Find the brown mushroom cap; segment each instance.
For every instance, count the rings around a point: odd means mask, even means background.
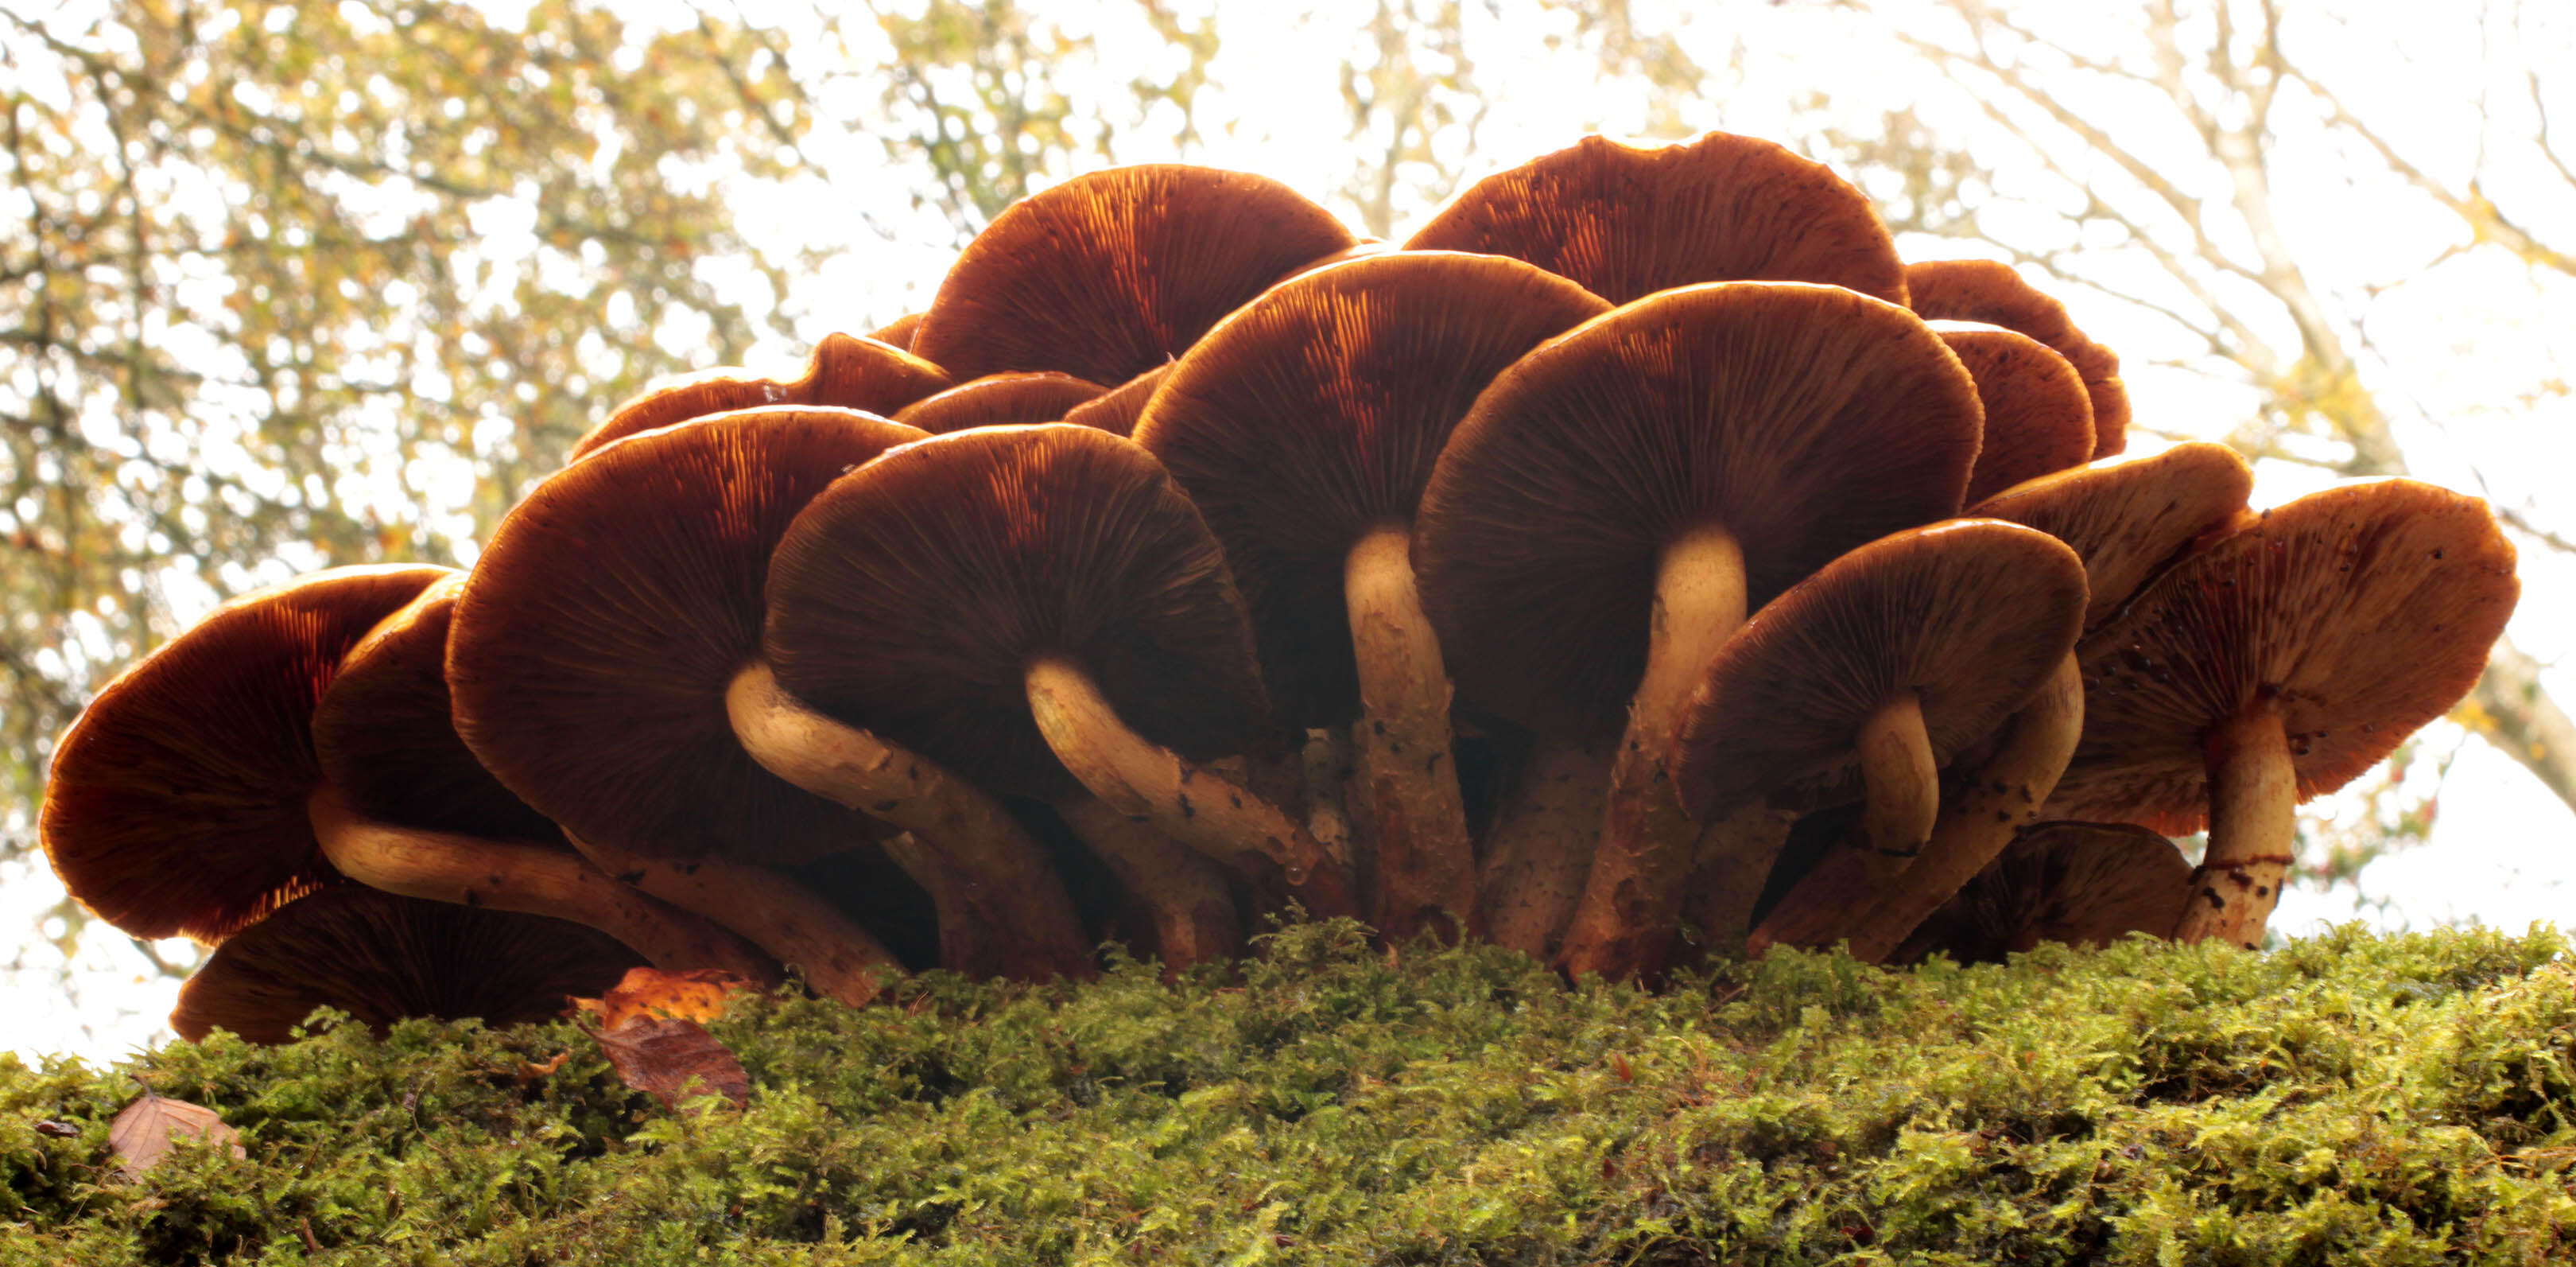
[[[1033,424],[1062,420],[1072,408],[1101,396],[1107,389],[1087,380],[1049,371],[991,374],[926,397],[893,414],[896,421],[934,435],[980,426]]]
[[[877,832],[864,818],[780,780],[755,764],[734,736],[724,696],[734,674],[759,655],[763,584],[770,551],[806,502],[843,472],[923,433],[858,411],[791,407],[739,411],[699,419],[614,444],[543,482],[498,525],[455,607],[447,662],[457,729],[476,756],[514,793],[586,841],[647,857],[727,856],[752,861],[781,861],[850,847]]]
[[[1902,304],[1907,298],[1905,273],[1888,232],[1863,194],[1826,168],[1769,141],[1713,132],[1695,141],[1653,148],[1632,147],[1596,136],[1480,181],[1465,191],[1404,243],[1407,249],[1467,251],[1516,257],[1568,278],[1616,305],[1660,290],[1700,282],[1747,280],[1804,281],[1837,285]]]
[[[198,1042],[219,1027],[256,1044],[283,1044],[316,1008],[330,1006],[381,1033],[407,1016],[450,1020],[474,1017],[495,1028],[561,1016],[572,996],[597,997],[643,960],[606,934],[564,920],[408,898],[351,885],[297,899],[229,939],[184,983],[170,1021],[181,1038]]]
[[[1998,962],[2049,941],[2090,949],[2107,946],[2136,931],[2164,937],[2178,918],[2190,891],[2192,868],[2169,839],[2135,824],[2056,821],[2026,826],[1992,863],[1931,917],[1891,956],[1891,962],[1912,963],[1938,951],[1962,963]]]
[[[357,814],[374,822],[495,839],[562,844],[561,829],[506,789],[473,755],[456,732],[445,668],[449,622],[466,576],[459,573],[444,577],[380,623],[344,655],[340,668],[314,709],[311,733],[320,768]]]
[[[2070,549],[2044,532],[1998,521],[1962,519],[1894,534],[1846,553],[1766,605],[1711,661],[1683,714],[1674,768],[1685,806],[1701,821],[1763,796],[1829,805],[1858,791],[1855,736],[1874,713],[1902,691],[1915,693],[1936,765],[1989,732],[2055,670],[2076,642],[2086,593],[2081,563]]]
[[[1965,498],[1972,503],[2026,480],[2082,464],[2090,457],[2095,435],[2087,389],[2070,363],[2040,342],[2000,326],[1943,321],[1931,325],[1958,356],[1976,384],[1984,415],[1981,447]]]
[[[1069,424],[1089,427],[1121,436],[1131,436],[1144,408],[1170,367],[1170,362],[1144,372],[1102,395],[1067,410],[1061,420]]]
[[[2079,648],[2086,688],[2085,735],[2049,806],[2055,814],[2126,818],[2172,836],[2199,830],[2208,815],[2205,735],[2261,700],[2275,708],[2288,738],[2299,800],[2334,790],[2375,764],[2417,728],[2443,713],[2474,684],[2518,597],[2514,552],[2482,501],[2411,480],[2382,480],[2342,486],[2293,501],[2175,565]]]
[[[312,750],[310,716],[347,650],[382,619],[451,570],[422,564],[336,568],[233,600],[105,685],[53,753],[39,826],[43,847],[67,890],[98,916],[137,938],[187,935],[211,944],[337,876],[317,851],[305,801],[322,778]]]
[[[1354,238],[1332,215],[1279,182],[1261,176],[1182,165],[1141,165],[1081,175],[1022,200],[995,218],[960,254],[914,334],[913,350],[964,379],[1013,370],[1056,370],[1101,383],[1122,383],[1183,351],[1220,318],[1294,270],[1353,245]]]
[[[903,315],[884,326],[870,332],[867,337],[894,347],[909,350],[913,335],[921,320],[923,314],[916,312]]]
[[[1408,525],[1450,433],[1493,377],[1543,341],[1607,310],[1608,304],[1565,279],[1513,259],[1447,252],[1399,252],[1360,259],[1285,282],[1222,322],[1171,368],[1138,423],[1135,440],[1159,458],[1206,518],[1250,597],[1274,685],[1312,725],[1346,720],[1358,697],[1343,595],[1345,556],[1375,527]]]
[[[772,405],[820,405],[888,414],[951,386],[947,372],[891,343],[834,333],[816,346],[802,375],[786,381],[752,378],[739,369],[717,369],[658,386],[621,406],[577,443],[568,458],[576,462],[610,443],[641,432],[716,413]]]
[[[2253,477],[2243,458],[2223,445],[2189,441],[2148,457],[2112,458],[2023,482],[1971,505],[1967,514],[2018,523],[2047,532],[2068,544],[2085,562],[2089,594],[2085,623],[2088,630],[2112,616],[2148,579],[2196,538],[2229,526],[2244,509]]]
[[[2092,341],[2071,323],[2061,303],[2028,285],[2009,265],[1983,260],[1918,262],[1904,268],[1911,307],[1926,320],[1950,319],[1988,323],[2018,331],[2052,348],[2075,368],[2086,387],[2092,408],[2095,437],[2091,456],[2098,458],[2122,453],[2131,412],[2116,353]]]
[[[1854,545],[1956,513],[1977,448],[1980,413],[1972,381],[1941,340],[1904,309],[1836,287],[1777,283],[1722,283],[1671,290],[1612,311],[1539,348],[1503,372],[1479,398],[1440,456],[1418,512],[1413,554],[1426,606],[1462,695],[1539,732],[1573,737],[1615,726],[1644,669],[1659,550],[1697,527],[1722,526],[1740,543],[1751,605],[1758,605]]]
[[[1246,751],[1267,712],[1246,617],[1220,548],[1195,509],[1152,456],[1130,441],[1087,428],[1057,424],[964,431],[903,447],[843,478],[815,499],[781,540],[771,564],[764,645],[782,686],[820,711],[903,745],[996,792],[1052,798],[1075,787],[1032,720],[1024,678],[1035,659],[1053,654],[1085,668],[1133,731],[1191,758]]]

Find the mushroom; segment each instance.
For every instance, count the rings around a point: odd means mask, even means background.
[[[1004,371],[1056,370],[1099,383],[1123,383],[1186,350],[1210,326],[1285,275],[1354,244],[1354,238],[1330,214],[1279,182],[1255,175],[1182,165],[1142,165],[1080,175],[1021,200],[1000,214],[960,253],[915,332],[911,349],[964,380]]]
[[[1313,271],[1274,287],[1213,329],[1166,373],[1136,424],[1135,441],[1158,458],[1205,517],[1246,589],[1271,680],[1300,728],[1360,721],[1356,733],[1374,849],[1374,921],[1382,934],[1400,940],[1448,919],[1471,924],[1477,905],[1475,862],[1451,746],[1449,677],[1417,594],[1410,552],[1415,509],[1445,440],[1487,382],[1535,346],[1609,307],[1567,280],[1513,259],[1456,253],[1392,252]]]
[[[1668,288],[1701,282],[1755,280],[1829,283],[1901,304],[1907,300],[1905,274],[1889,234],[1863,193],[1822,166],[1769,141],[1714,131],[1694,141],[1644,149],[1595,136],[1485,179],[1466,189],[1403,244],[1410,250],[1466,251],[1513,256],[1570,279],[1616,305]]]
[[[2094,429],[2087,390],[2071,364],[2040,342],[2001,327],[1965,322],[1939,321],[1928,323],[1960,359],[1976,383],[1984,417],[1981,446],[1966,496],[1971,504],[2031,478],[2080,465],[2091,456]]]
[[[1555,953],[1559,938],[1580,900],[1602,821],[1612,768],[1611,747],[1605,742],[1538,743],[1497,817],[1477,869],[1478,909],[1485,936],[1495,944],[1543,959]]]
[[[2462,696],[2475,681],[2515,602],[2514,551],[2481,501],[2413,481],[2386,480],[2342,486],[2295,500],[2175,564],[2080,647],[2085,688],[2086,732],[2049,805],[2061,817],[2122,817],[2171,835],[2208,827],[2209,841],[2175,937],[2255,947],[2293,857],[2296,802],[2341,787]]]
[[[716,414],[615,444],[541,483],[495,530],[455,609],[447,659],[457,729],[477,757],[509,788],[603,857],[784,864],[860,847],[885,834],[875,819],[777,777],[734,734],[727,697],[735,678],[759,662],[762,589],[771,550],[805,502],[838,476],[923,433],[856,410],[786,407]],[[1061,884],[1034,845],[998,809],[945,817],[912,813],[949,784],[915,761],[893,775],[906,783],[868,799],[880,818],[916,833],[925,852],[953,856],[954,864],[915,874],[939,904],[943,962],[963,972],[1087,973],[1091,959]],[[638,879],[661,884],[675,870],[644,870]]]
[[[870,332],[866,337],[901,349],[909,350],[913,335],[921,320],[923,314],[915,312],[903,315],[884,326]]]
[[[1441,455],[1419,511],[1413,555],[1425,607],[1462,695],[1554,742],[1603,737],[1626,710],[1600,842],[1559,959],[1571,972],[1643,973],[1668,942],[1700,827],[1684,817],[1664,766],[1681,705],[1710,657],[1761,603],[1854,545],[1955,513],[1976,452],[1980,413],[1973,383],[1948,348],[1906,310],[1838,287],[1784,283],[1717,283],[1666,291],[1607,313],[1530,353],[1486,388]]]
[[[737,369],[719,369],[665,383],[622,405],[576,444],[567,460],[578,461],[606,445],[632,435],[719,412],[770,405],[823,405],[888,414],[950,387],[952,380],[944,370],[887,342],[834,333],[815,346],[802,376],[784,381],[754,378]]]
[[[997,373],[964,383],[913,403],[894,415],[894,420],[935,435],[980,426],[1051,422],[1061,420],[1069,410],[1105,394],[1106,388],[1083,379],[1050,371]]]
[[[477,761],[456,732],[444,665],[453,611],[465,577],[443,577],[353,646],[315,709],[312,727],[319,764],[349,813],[328,819],[448,833],[449,848],[527,869],[574,870],[581,862],[560,828],[514,795]],[[802,887],[762,868],[715,857],[677,864],[589,847],[580,851],[600,868],[655,896],[740,933],[780,962],[800,968],[816,993],[856,1006],[866,1003],[902,971],[892,955],[869,932]],[[420,879],[357,876],[415,896],[476,902],[494,899],[474,888],[422,887]]]
[[[1122,813],[1254,878],[1275,870],[1319,914],[1351,913],[1347,873],[1281,810],[1210,767],[1213,759],[1251,747],[1267,722],[1267,700],[1254,667],[1250,628],[1220,548],[1194,508],[1150,455],[1131,442],[1093,429],[1054,424],[964,431],[906,446],[844,477],[812,501],[780,543],[771,565],[764,645],[778,686],[812,707],[803,717],[780,707],[777,689],[736,688],[735,724],[756,752],[793,747],[761,736],[791,726],[862,725],[999,792],[1055,801],[1088,790]]]
[[[2019,484],[1970,508],[1969,513],[2035,527],[2065,542],[2084,561],[2088,591],[2084,626],[2091,630],[2120,609],[2153,572],[2183,552],[2190,543],[2235,521],[2251,488],[2251,472],[2241,457],[2223,446],[2194,442],[2149,457],[2111,459]],[[1931,841],[1900,883],[1842,897],[1867,911],[1850,931],[1850,952],[1869,961],[1883,957],[1995,856],[2017,827],[2035,820],[2075,751],[2083,723],[2083,687],[2078,663],[2071,653],[2048,682],[1998,733],[1989,750],[1951,773]]]
[[[1061,420],[1069,424],[1085,426],[1122,436],[1130,436],[1145,405],[1169,368],[1169,363],[1144,372],[1102,395],[1074,406],[1065,412]]]
[[[1840,850],[1864,887],[1885,880],[1910,864],[1932,833],[1939,800],[1938,767],[1987,733],[2035,691],[2068,655],[2078,635],[2085,597],[2082,563],[2070,549],[2045,533],[2000,521],[1963,518],[1890,535],[1842,555],[1771,602],[1708,662],[1685,709],[1672,746],[1684,808],[1704,822],[1764,800],[1813,808],[1865,795],[1858,847]],[[1772,942],[1829,943],[1857,912],[1848,905],[1800,900],[1814,888],[1801,884],[1771,911],[1745,947],[1754,954]],[[1709,927],[1718,949],[1742,935],[1772,859],[1756,854],[1731,877],[1737,901]],[[1818,872],[1840,869],[1830,853]]]
[[[493,1028],[548,1019],[564,1013],[569,997],[597,997],[642,960],[613,938],[578,923],[513,912],[479,909],[344,886],[296,899],[220,944],[182,987],[169,1024],[184,1040],[200,1042],[219,1027],[257,1045],[283,1044],[316,1008],[331,1007],[382,1034],[395,1022],[411,1016],[448,1020],[476,1018]]]
[[[2074,366],[2089,395],[2095,433],[2091,456],[2098,459],[2122,453],[2131,411],[2115,352],[2093,342],[2071,323],[2061,303],[2027,284],[2009,265],[1987,260],[1923,261],[1904,267],[1909,306],[1927,320],[1947,319],[1985,323],[2017,331],[2048,346]]]
[[[2135,824],[2058,821],[2032,824],[2021,829],[2002,852],[1888,957],[1892,962],[1909,963],[1942,952],[1963,963],[1998,962],[2048,941],[2090,949],[2106,946],[2134,932],[2162,937],[2172,928],[2190,891],[2191,866],[2167,838]]]

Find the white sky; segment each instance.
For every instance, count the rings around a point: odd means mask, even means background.
[[[2543,280],[2488,252],[2425,267],[2458,239],[2456,224],[2392,183],[2368,158],[2291,129],[2275,156],[2285,216],[2308,268],[2334,296],[2370,298],[2366,328],[2383,357],[2372,378],[2401,416],[2401,434],[2418,476],[2526,509],[2547,527],[2576,531],[2576,507],[2561,486],[2576,465],[2576,432],[2563,386],[2576,355],[2576,284]],[[2509,40],[2564,51],[2576,42],[2567,22],[2537,18],[2519,33],[2439,7],[2357,5],[2330,22],[2331,6],[2299,5],[2296,51],[2402,152],[2446,178],[2460,179],[2484,153],[2494,195],[2542,237],[2576,244],[2576,198],[2516,139],[2532,130]],[[2576,817],[2514,763],[2444,722],[2424,732],[2430,751],[2454,752],[2429,845],[2379,859],[2345,890],[2287,893],[2273,925],[2292,934],[2351,917],[2389,928],[2475,920],[2517,930],[2533,920],[2565,920],[2576,898]],[[1203,145],[1189,159],[1264,172],[1322,196],[1348,176],[1350,146],[1338,70],[1374,5],[1363,0],[1311,5],[1228,4],[1212,86],[1199,101]],[[784,299],[804,338],[869,328],[926,302],[952,250],[946,227],[877,175],[884,161],[864,137],[816,138],[807,153],[849,177],[786,192],[750,190],[738,207],[744,231],[762,240],[838,245],[865,240]],[[1822,89],[1854,120],[1906,106],[1947,127],[1984,127],[1925,71],[1847,15],[1801,6],[1729,4],[1688,31],[1703,64],[1725,64],[1740,40],[1742,81],[1722,99],[1694,104],[1693,124],[1777,136],[1800,94]],[[1500,19],[1469,3],[1469,49],[1488,108],[1470,178],[1565,144],[1588,128],[1627,134],[1646,123],[1642,93],[1594,84],[1585,54],[1549,44],[1571,30],[1564,15],[1534,22],[1524,0],[1505,0]],[[40,940],[20,946],[18,971],[0,978],[9,1049],[103,1057],[158,1039],[176,983],[156,978],[111,929],[83,938],[67,996],[58,985],[59,951]],[[2147,314],[2083,291],[2054,288],[2089,334],[2122,352],[2140,425],[2215,439],[2252,413],[2243,390],[2156,362],[2186,359],[2196,350]],[[2576,650],[2576,561],[2524,545],[2525,598],[2510,632],[2525,650],[2552,664]],[[39,859],[0,865],[0,929],[29,929],[60,893]],[[1046,6],[1070,23],[1095,19],[1100,61],[1120,74],[1152,38],[1122,6]],[[2258,471],[2257,501],[2273,505],[2326,483],[2313,469],[2269,463]],[[2140,124],[2121,135],[2149,153],[2187,154],[2192,141]],[[789,370],[804,357],[804,345],[763,348],[764,368]],[[1144,146],[1151,130],[1131,133],[1120,161],[1175,158]],[[2318,819],[2365,812],[2353,796],[2308,806]],[[856,227],[855,207],[897,231],[892,243]],[[2548,680],[2562,701],[2576,701],[2576,676],[2554,671]],[[2059,21],[2091,22],[2096,5],[2050,8]],[[1900,243],[1913,256],[1961,253],[1941,243]],[[2483,146],[2477,124],[2481,91],[2494,122]],[[2096,27],[2071,38],[2110,41],[2117,33]],[[2003,165],[1996,183],[2013,188],[2021,174]],[[1637,0],[1642,24],[1665,6]]]

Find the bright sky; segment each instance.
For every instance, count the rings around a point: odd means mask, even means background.
[[[2558,486],[2576,466],[2576,433],[2563,385],[2576,354],[2576,284],[2532,281],[2517,265],[2483,252],[2432,263],[2459,238],[2456,225],[2395,184],[2365,155],[2292,127],[2273,158],[2302,259],[2334,296],[2367,300],[2374,380],[2401,412],[2402,437],[2419,476],[2528,510],[2543,526],[2576,531],[2576,506]],[[2299,5],[2293,48],[2404,154],[2451,180],[2484,154],[2496,195],[2541,237],[2576,243],[2576,199],[2518,138],[2534,130],[2518,63],[2500,49],[2568,49],[2576,19],[2536,17],[2520,32],[2436,7]],[[2514,763],[2444,722],[2423,734],[2428,751],[2452,754],[2430,845],[2379,859],[2345,890],[2287,893],[2273,926],[2294,934],[2350,917],[2391,928],[2473,920],[2515,929],[2576,910],[2576,817]],[[1310,5],[1228,4],[1212,89],[1201,98],[1198,161],[1264,172],[1322,196],[1348,177],[1351,149],[1337,69],[1374,6],[1364,0]],[[1961,132],[1991,131],[1923,67],[1848,15],[1802,6],[1738,4],[1686,30],[1703,65],[1739,64],[1743,82],[1720,100],[1692,105],[1691,125],[1778,136],[1800,95],[1821,89],[1854,121],[1906,106]],[[845,254],[784,300],[803,337],[870,328],[927,301],[953,248],[944,221],[910,206],[867,138],[819,136],[808,155],[852,178],[788,191],[747,191],[739,208],[745,231],[763,240],[845,246],[861,207],[898,236]],[[1563,46],[1572,19],[1529,20],[1521,3],[1505,19],[1468,4],[1468,50],[1487,110],[1470,177],[1566,144],[1586,128],[1631,134],[1648,121],[1641,92],[1594,85],[1586,55]],[[111,929],[82,938],[66,995],[57,984],[61,951],[42,939],[22,945],[8,983],[9,1048],[104,1058],[158,1039],[176,984],[156,977]],[[2219,436],[2253,412],[2243,391],[2172,365],[2196,351],[2167,324],[2096,294],[2055,287],[2086,331],[2122,353],[2140,425],[2186,436]],[[2527,652],[2554,663],[2576,650],[2576,560],[2525,546],[2525,599],[2510,632]],[[1155,40],[1124,6],[1045,6],[1071,22],[1098,21],[1099,60],[1120,75]],[[40,859],[0,865],[0,929],[30,929],[59,894]],[[2270,463],[2259,471],[2258,502],[2274,505],[2326,483],[2314,469]],[[2197,142],[2115,122],[2122,139],[2156,156]],[[1992,145],[1997,184],[2028,188],[2008,146]],[[2366,812],[2356,797],[2334,797],[2307,808],[2320,821]],[[804,358],[803,345],[765,348],[762,368],[789,369]],[[1147,128],[1117,152],[1123,162],[1174,158],[1144,146]],[[2068,36],[2115,52],[2116,31],[2089,25]],[[2050,7],[2052,19],[2092,24],[2098,6]],[[2121,102],[2069,100],[2076,108],[2124,120]],[[1910,256],[1961,253],[1949,244],[1901,242]],[[2552,690],[2576,702],[2576,675],[2552,672]],[[1638,0],[1641,27],[1670,6]],[[2493,121],[2480,139],[2481,93]]]

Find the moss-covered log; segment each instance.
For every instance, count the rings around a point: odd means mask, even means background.
[[[760,999],[711,1027],[750,1071],[749,1107],[677,1114],[621,1087],[594,1043],[568,1023],[505,1031],[406,1022],[381,1042],[352,1024],[288,1047],[175,1044],[112,1069],[0,1062],[0,1263],[986,1263],[2543,1263],[2576,1257],[2576,974],[2558,934],[2333,935],[2263,955],[2136,942],[2096,956],[2049,949],[2002,967],[1891,972],[1797,951],[1651,995],[1624,988],[1568,989],[1527,959],[1483,946],[1386,956],[1333,923],[1272,935],[1252,963],[1199,967],[1171,985],[1137,965],[1078,988],[970,985],[940,973],[898,985],[890,1007]],[[238,1126],[248,1159],[190,1145],[133,1184],[118,1180],[106,1133],[140,1079]]]

